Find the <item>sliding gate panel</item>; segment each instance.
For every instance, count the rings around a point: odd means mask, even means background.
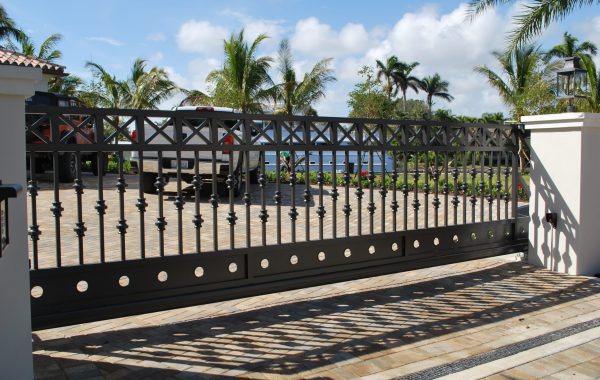
[[[157,111],[39,107],[27,107],[27,134],[32,323],[38,329],[180,307],[404,271],[526,250],[528,218],[518,214],[520,187],[518,183],[516,136],[512,126],[421,121],[274,116],[200,111]]]

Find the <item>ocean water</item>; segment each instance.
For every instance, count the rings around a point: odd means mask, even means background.
[[[341,173],[345,171],[345,152],[339,152],[324,151],[322,156],[323,166],[323,171],[332,173],[333,160],[334,154],[336,159],[336,166],[335,171]],[[386,172],[392,172],[393,160],[392,156],[386,154],[383,158],[382,153],[378,152],[373,154],[373,171],[376,173],[382,173],[382,162],[384,162]],[[267,171],[274,171],[276,168],[276,163],[277,153],[273,151],[267,151],[265,154],[265,167]],[[309,151],[308,159],[309,165],[309,171],[318,171],[319,167],[319,155],[318,151]],[[349,152],[349,166],[350,172],[355,173],[358,169],[359,155],[357,151]],[[369,153],[365,152],[360,153],[362,164],[362,171],[368,170]],[[295,161],[297,162],[305,157],[305,151],[295,152]],[[306,169],[304,160],[297,166],[296,171],[303,171]],[[283,156],[281,160],[283,163]]]

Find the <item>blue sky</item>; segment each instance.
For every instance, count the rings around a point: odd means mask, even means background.
[[[458,1],[302,1],[298,0],[172,1],[128,1],[106,0],[101,2],[64,0],[59,2],[35,0],[4,0],[3,4],[11,17],[39,43],[51,33],[62,33],[63,39],[59,46],[65,55],[60,63],[66,65],[68,72],[87,78],[90,74],[84,67],[86,61],[95,61],[119,77],[125,77],[134,59],[141,56],[152,64],[166,68],[176,82],[186,88],[206,89],[205,78],[207,73],[222,63],[222,39],[244,27],[250,38],[264,31],[272,37],[262,48],[261,54],[274,55],[280,39],[289,38],[298,71],[305,71],[321,58],[333,57],[337,82],[330,86],[327,98],[316,106],[320,114],[342,116],[347,114],[347,94],[360,79],[356,74],[362,65],[369,64],[395,53],[401,60],[422,62],[416,72],[420,77],[438,72],[450,82],[450,92],[457,98],[451,103],[438,103],[435,107],[451,108],[455,113],[479,115],[483,112],[505,111],[496,93],[471,69],[479,63],[495,67],[490,51],[502,49],[512,15],[519,12],[517,4],[488,12],[474,23],[468,23],[464,18],[466,4]],[[568,30],[582,40],[588,40],[600,45],[600,6],[580,9],[560,23],[554,25],[540,38],[539,43],[547,47],[559,42],[564,31]],[[420,94],[409,93],[410,98],[423,98]],[[162,106],[169,107],[175,102],[176,97]]]

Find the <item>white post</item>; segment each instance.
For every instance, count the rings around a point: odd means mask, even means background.
[[[26,192],[22,191],[17,199],[9,199],[9,222],[10,241],[0,259],[0,377],[8,379],[29,379],[33,377],[29,278],[26,203]],[[19,184],[26,188],[25,118],[24,99],[34,94],[34,85],[42,79],[42,69],[0,65],[0,180],[5,184]]]
[[[531,131],[531,183],[529,245],[529,263],[563,273],[592,275],[600,272],[600,114],[582,113],[564,113],[548,115],[522,117],[525,128]],[[545,219],[546,213],[557,213],[557,226],[555,230]]]

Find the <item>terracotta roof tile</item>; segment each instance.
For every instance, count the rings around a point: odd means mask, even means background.
[[[65,66],[60,65],[26,56],[26,55],[9,50],[0,48],[0,64],[17,66],[41,68],[43,73],[46,74],[61,76],[69,75],[64,72]]]

